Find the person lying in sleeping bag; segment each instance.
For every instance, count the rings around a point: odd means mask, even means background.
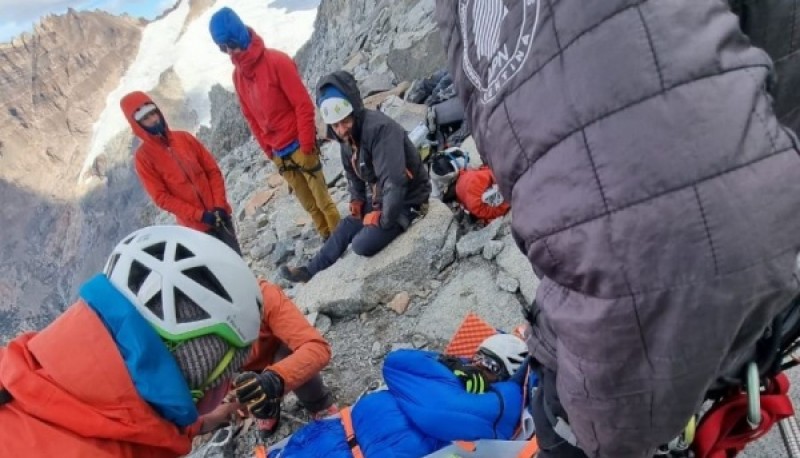
[[[350,408],[342,411],[342,418],[333,418],[311,423],[296,432],[282,450],[271,451],[270,458],[314,458],[322,456],[334,458],[351,458],[355,456],[389,458],[417,458],[433,452],[457,440],[472,441],[483,439],[511,439],[519,422],[523,401],[522,384],[510,378],[524,362],[528,352],[524,342],[512,334],[497,334],[483,341],[472,360],[464,360],[429,351],[404,349],[392,352],[386,357],[383,368],[386,389],[365,395]]]

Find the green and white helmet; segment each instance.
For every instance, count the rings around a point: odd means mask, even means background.
[[[244,348],[257,339],[261,318],[261,295],[257,280],[243,259],[223,242],[202,232],[179,226],[151,226],[139,230],[124,238],[113,250],[103,271],[115,287],[128,298],[142,315],[155,329],[162,339],[172,344],[179,344],[191,339],[208,335],[218,336],[235,348]],[[180,298],[181,307],[177,307]]]
[[[350,102],[346,99],[338,97],[331,97],[324,100],[320,105],[320,111],[325,124],[334,124],[344,119],[353,112],[353,107]]]

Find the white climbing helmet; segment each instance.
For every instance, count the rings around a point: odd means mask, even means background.
[[[324,100],[320,105],[320,111],[325,124],[334,124],[344,119],[353,112],[353,106],[347,99],[338,97],[331,97]]]
[[[258,335],[261,318],[261,295],[257,280],[244,260],[223,242],[202,232],[179,226],[152,226],[138,230],[124,238],[113,250],[103,270],[111,282],[137,309],[165,341],[175,344],[205,335],[217,335],[234,347],[243,348],[255,341]],[[176,307],[179,297],[181,302],[180,310]]]
[[[496,334],[482,341],[477,351],[478,354],[492,359],[501,362],[507,372],[507,376],[512,376],[520,367],[527,356],[528,352],[525,342],[517,336],[510,334]]]

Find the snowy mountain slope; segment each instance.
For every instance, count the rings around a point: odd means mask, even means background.
[[[189,1],[184,0],[172,11],[162,18],[148,25],[143,32],[138,54],[119,84],[107,97],[105,108],[94,125],[91,145],[83,166],[81,177],[116,134],[129,127],[119,107],[119,101],[126,93],[136,90],[149,91],[156,86],[162,73],[172,68],[179,78],[188,104],[196,113],[199,125],[206,125],[210,118],[210,106],[207,93],[213,85],[218,83],[227,88],[232,88],[231,75],[233,68],[227,55],[221,53],[213,42],[208,31],[208,25],[211,15],[220,8],[227,6],[233,8],[245,22],[264,38],[266,45],[293,55],[311,35],[316,14],[316,2],[298,2],[293,11],[282,6],[293,3],[279,0],[219,0],[190,23],[185,24],[190,11]]]

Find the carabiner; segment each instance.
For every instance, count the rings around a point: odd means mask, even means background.
[[[761,414],[760,395],[761,394],[758,368],[755,362],[750,362],[747,367],[747,394],[748,406],[747,421],[752,430],[758,428],[762,420]]]

